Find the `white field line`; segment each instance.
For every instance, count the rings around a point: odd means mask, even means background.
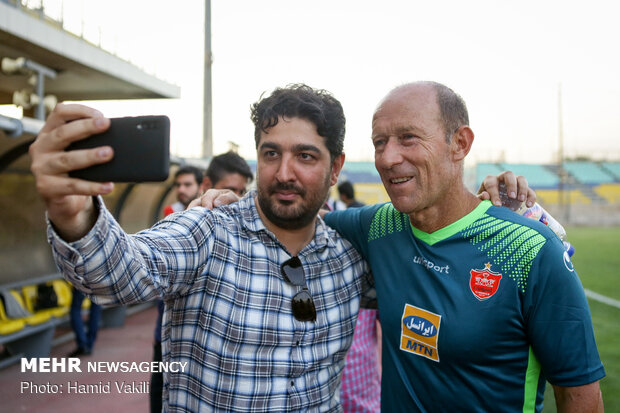
[[[611,306],[620,309],[620,301],[611,298],[597,293],[593,291],[586,289],[585,288],[585,292],[586,296],[592,299]]]

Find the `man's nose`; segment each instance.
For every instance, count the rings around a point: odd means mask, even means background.
[[[276,175],[276,179],[281,182],[287,182],[295,179],[294,168],[293,161],[294,163],[294,157],[286,155],[283,156],[278,168]]]
[[[386,168],[390,168],[401,163],[402,163],[403,159],[400,146],[396,138],[392,137],[393,138],[389,138],[380,156],[379,160],[382,166]]]

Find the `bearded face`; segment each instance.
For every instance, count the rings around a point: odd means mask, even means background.
[[[296,229],[301,228],[311,223],[316,217],[319,210],[323,205],[330,187],[330,183],[329,174],[326,174],[324,181],[317,186],[305,189],[301,186],[290,182],[275,182],[269,185],[263,186],[259,184],[258,189],[258,202],[261,209],[267,219],[277,226],[284,229]]]
[[[323,139],[317,132],[316,126],[308,120],[296,118],[281,119],[276,125],[270,128],[267,133],[263,132],[258,147],[257,174],[257,202],[264,219],[277,226],[284,229],[299,229],[312,223],[327,197],[330,186],[336,183],[344,158],[344,154],[333,161]]]

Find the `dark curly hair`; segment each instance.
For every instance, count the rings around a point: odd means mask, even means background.
[[[237,173],[246,178],[251,182],[253,179],[253,174],[251,168],[244,159],[235,152],[229,151],[229,152],[215,156],[210,162],[205,174],[211,181],[214,186],[227,175]]]
[[[314,89],[304,84],[292,84],[282,88],[276,88],[269,97],[262,97],[251,106],[251,119],[255,127],[255,140],[257,149],[262,132],[268,133],[268,129],[276,125],[281,117],[291,118],[296,117],[310,121],[316,126],[318,134],[324,138],[332,160],[343,153],[343,144],[345,133],[345,117],[341,103],[328,91],[320,89]]]

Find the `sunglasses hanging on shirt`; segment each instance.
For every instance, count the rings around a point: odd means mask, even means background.
[[[297,256],[293,256],[281,265],[281,272],[285,280],[289,283],[293,285],[302,287],[302,290],[293,296],[291,305],[293,314],[296,319],[300,321],[316,321],[316,311],[313,299],[307,286],[305,275],[301,262]]]

